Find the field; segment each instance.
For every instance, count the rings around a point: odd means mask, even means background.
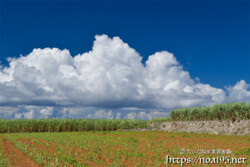
[[[17,166],[21,167],[38,166],[49,166],[53,167],[60,166],[179,166],[181,165],[166,165],[166,157],[167,155],[174,158],[184,157],[188,158],[207,157],[227,156],[235,158],[247,158],[247,164],[240,165],[238,164],[237,166],[245,166],[249,165],[250,151],[250,136],[233,136],[217,135],[203,134],[181,133],[174,133],[154,131],[147,132],[123,131],[110,131],[102,132],[90,131],[86,132],[36,133],[18,133],[0,134],[0,166]],[[197,149],[202,150],[208,150],[219,149],[225,150],[230,149],[232,154],[217,154],[217,150],[215,155],[211,151],[208,155],[196,153]],[[184,155],[180,155],[180,149],[191,150],[195,152],[190,154],[186,151]],[[226,166],[223,164],[212,164],[204,166]],[[199,162],[195,161],[193,166],[199,166]],[[191,166],[187,164],[183,166]],[[235,164],[229,166],[235,166]]]

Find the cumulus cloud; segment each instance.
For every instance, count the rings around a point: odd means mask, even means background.
[[[164,110],[140,109],[133,108],[113,109],[99,109],[95,108],[75,107],[61,107],[55,106],[57,107],[37,106],[30,106],[24,105],[26,106],[11,106],[13,107],[5,106],[0,106],[0,119],[38,119],[57,118],[61,118],[84,119],[136,119],[149,120],[153,118],[160,117],[168,117],[169,115],[169,110]]]
[[[169,117],[169,112],[152,111],[144,112],[145,111],[138,112],[135,111],[133,112],[128,113],[125,117],[124,115],[124,119],[136,119],[147,120],[151,120],[152,118],[165,117]]]
[[[38,119],[57,118],[86,118],[84,114],[83,115],[84,112],[81,113],[82,117],[79,117],[79,109],[81,108],[77,108],[57,107],[37,106],[22,105],[20,106],[0,106],[0,119]],[[88,112],[92,112],[91,110]]]
[[[18,110],[19,109],[14,107],[8,106],[0,106],[0,119],[13,119],[14,116],[13,116]]]
[[[118,112],[115,113],[110,110],[108,111],[103,110],[99,110],[94,113],[92,113],[88,114],[87,118],[92,119],[121,119],[121,114],[122,113]]]
[[[53,109],[55,108],[51,107],[47,107],[43,108],[34,106],[24,106],[19,108],[19,110],[21,111],[16,110],[17,112],[14,113],[14,118],[17,119],[43,119],[52,118],[53,114]],[[20,110],[20,108],[22,108],[22,110]]]
[[[9,67],[0,67],[0,106],[22,105],[33,106],[71,106],[107,108],[138,108],[147,109],[151,108],[164,109],[169,109],[179,107],[198,106],[231,101],[250,101],[249,85],[243,80],[239,82],[233,87],[229,87],[225,90],[213,87],[208,84],[201,83],[196,79],[192,79],[187,71],[184,71],[182,67],[172,53],[165,51],[157,52],[149,57],[144,66],[141,61],[142,57],[132,48],[118,37],[110,38],[106,35],[96,35],[92,50],[88,52],[74,56],[73,57],[67,49],[61,50],[56,48],[34,49],[29,55],[8,59]],[[47,108],[43,110],[35,110],[29,109],[29,113],[16,113],[15,118],[49,118],[54,116],[53,109]],[[95,111],[88,116],[92,118],[103,117],[107,119],[121,117],[121,114],[102,110]],[[128,113],[126,118],[140,118],[147,119],[153,116],[141,111]],[[83,112],[81,109],[69,109],[62,110],[60,117],[71,117],[70,113],[79,112]]]
[[[250,84],[247,84],[244,80],[240,80],[242,81],[237,82],[235,86],[233,86],[227,87],[227,89],[229,93],[228,101],[240,101],[249,102],[250,100]]]

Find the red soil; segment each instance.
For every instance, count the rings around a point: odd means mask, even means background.
[[[16,148],[14,144],[7,138],[3,136],[1,138],[2,143],[2,147],[4,156],[5,156],[10,160],[11,164],[11,166],[26,167],[32,166],[33,167],[41,167],[37,163],[32,160],[20,150]]]

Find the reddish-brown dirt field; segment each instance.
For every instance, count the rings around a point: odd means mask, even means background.
[[[2,146],[4,156],[6,156],[10,161],[12,163],[7,166],[18,167],[41,167],[37,163],[32,160],[26,155],[21,151],[15,147],[15,146],[8,138],[1,136]]]

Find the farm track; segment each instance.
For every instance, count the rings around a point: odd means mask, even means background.
[[[3,136],[1,136],[2,146],[4,156],[5,156],[10,160],[11,164],[7,166],[30,167],[30,166],[34,167],[42,167],[32,160],[20,150],[17,148],[15,146],[7,137]]]

